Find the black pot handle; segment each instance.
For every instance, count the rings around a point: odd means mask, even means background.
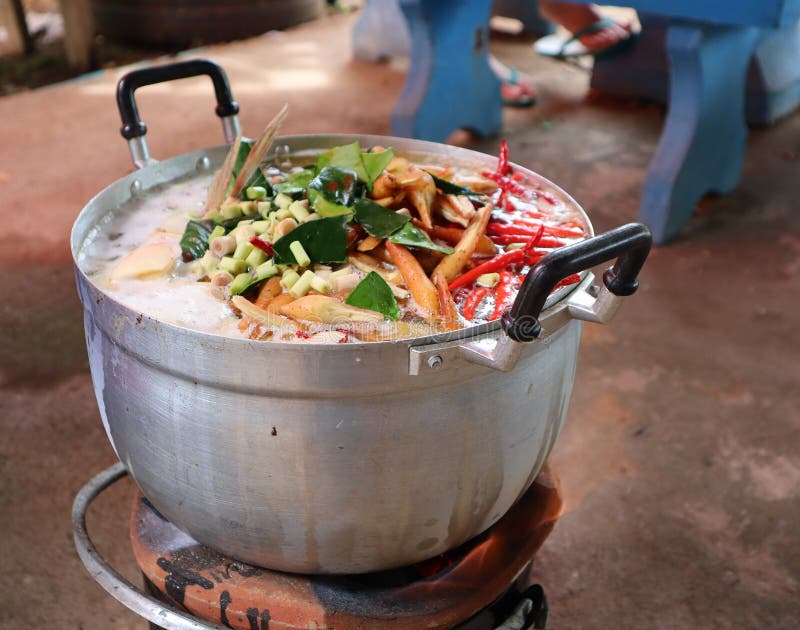
[[[121,78],[117,87],[117,102],[122,121],[121,134],[125,139],[130,140],[144,136],[148,128],[140,119],[135,99],[135,90],[143,86],[208,74],[213,83],[217,101],[216,114],[221,118],[233,116],[239,113],[239,106],[233,99],[225,71],[217,64],[207,59],[193,59],[189,60],[135,70],[128,73]]]
[[[651,232],[644,224],[630,223],[584,241],[559,249],[548,254],[537,263],[526,278],[513,305],[502,317],[502,326],[509,338],[517,342],[531,342],[541,334],[541,325],[538,319],[548,297],[560,280],[615,258],[616,262],[604,272],[603,280],[608,291],[617,296],[627,296],[633,294],[638,286],[637,277],[650,251],[652,240]]]

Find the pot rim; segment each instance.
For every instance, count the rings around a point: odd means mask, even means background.
[[[189,333],[221,343],[246,347],[262,346],[267,349],[288,348],[296,349],[299,343],[287,341],[264,341],[229,336],[195,329],[159,319],[137,311],[102,290],[85,274],[78,261],[78,255],[90,231],[99,224],[97,220],[85,227],[87,211],[108,195],[127,186],[132,193],[128,199],[103,212],[103,217],[139,194],[143,194],[155,186],[169,184],[180,178],[210,169],[209,154],[218,152],[223,157],[230,145],[222,144],[171,157],[165,160],[155,162],[114,181],[95,194],[81,210],[73,223],[70,235],[70,248],[75,271],[91,290],[137,321],[145,320],[167,328]],[[289,155],[322,150],[357,140],[366,146],[383,145],[404,153],[424,153],[438,157],[450,155],[462,162],[472,158],[479,163],[488,159],[496,160],[495,156],[466,148],[422,140],[370,134],[295,134],[276,137],[273,147],[286,146],[290,143],[312,143],[308,148],[293,150]],[[305,344],[314,348],[324,347],[326,351],[350,352],[370,348],[374,349],[401,344],[410,347],[482,339],[501,332],[501,320],[495,321],[426,336],[341,344]],[[555,193],[556,197],[578,215],[584,225],[588,238],[595,236],[593,226],[584,209],[572,196],[550,180],[523,165],[509,161],[510,166],[526,175],[527,183],[537,184],[549,193]],[[166,179],[158,179],[149,187],[133,193],[133,188],[141,185],[141,178],[184,161],[195,166]],[[581,283],[559,288],[549,296],[542,312],[542,318],[555,306],[564,301]],[[583,271],[579,274],[582,281],[589,272]]]

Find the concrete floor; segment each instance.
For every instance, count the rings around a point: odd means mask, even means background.
[[[678,242],[653,252],[638,292],[608,327],[586,326],[569,420],[552,457],[562,481],[567,510],[537,558],[536,576],[546,588],[551,606],[550,628],[797,628],[800,624],[800,345],[798,341],[800,252],[800,113],[771,128],[752,132],[742,184],[732,195],[705,202]],[[0,275],[4,280],[0,310],[0,604],[1,629],[54,627],[92,629],[142,628],[146,626],[102,591],[83,569],[73,550],[68,510],[80,485],[115,460],[101,426],[88,373],[79,305],[75,293],[67,240],[71,222],[93,193],[130,170],[113,99],[116,72],[0,100],[0,194],[3,222],[0,232]],[[574,69],[535,58],[524,44],[501,42],[497,54],[536,75],[542,88],[541,104],[532,110],[507,110],[505,122],[513,158],[554,179],[582,202],[600,231],[635,218],[643,177],[664,120],[661,109],[587,95],[587,77]],[[284,33],[203,51],[227,68],[247,133],[255,135],[284,100],[291,104],[286,132],[388,132],[388,115],[404,81],[402,68],[352,62],[347,38],[352,18],[337,17]],[[156,158],[220,142],[208,83],[194,80],[143,90],[140,103]],[[131,579],[137,578],[126,541],[131,484],[114,489],[90,515],[90,528],[104,553]],[[496,152],[497,137],[472,143],[479,149]]]

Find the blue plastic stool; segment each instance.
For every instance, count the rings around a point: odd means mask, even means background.
[[[500,131],[502,123],[502,106],[499,81],[488,65],[488,24],[492,0],[398,0],[399,7],[405,17],[405,24],[398,20],[394,0],[371,0],[366,6],[353,34],[354,50],[358,58],[372,60],[397,54],[404,27],[409,31],[411,60],[406,82],[391,116],[391,132],[396,135],[443,142],[453,131],[466,129],[482,135],[491,135]]]

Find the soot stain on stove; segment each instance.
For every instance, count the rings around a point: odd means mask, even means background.
[[[165,586],[167,595],[175,601],[182,605],[185,598],[185,590],[188,585],[197,585],[206,590],[214,589],[214,583],[209,580],[198,573],[184,568],[175,563],[171,562],[165,558],[161,557],[157,561],[158,566],[167,573],[165,580]]]
[[[248,621],[249,630],[269,630],[269,623],[272,619],[269,610],[265,609],[259,613],[259,609],[255,607],[247,608],[245,615]],[[229,591],[225,590],[220,595],[219,601],[220,607],[220,623],[227,627],[232,627],[228,618],[228,608],[233,600]]]

